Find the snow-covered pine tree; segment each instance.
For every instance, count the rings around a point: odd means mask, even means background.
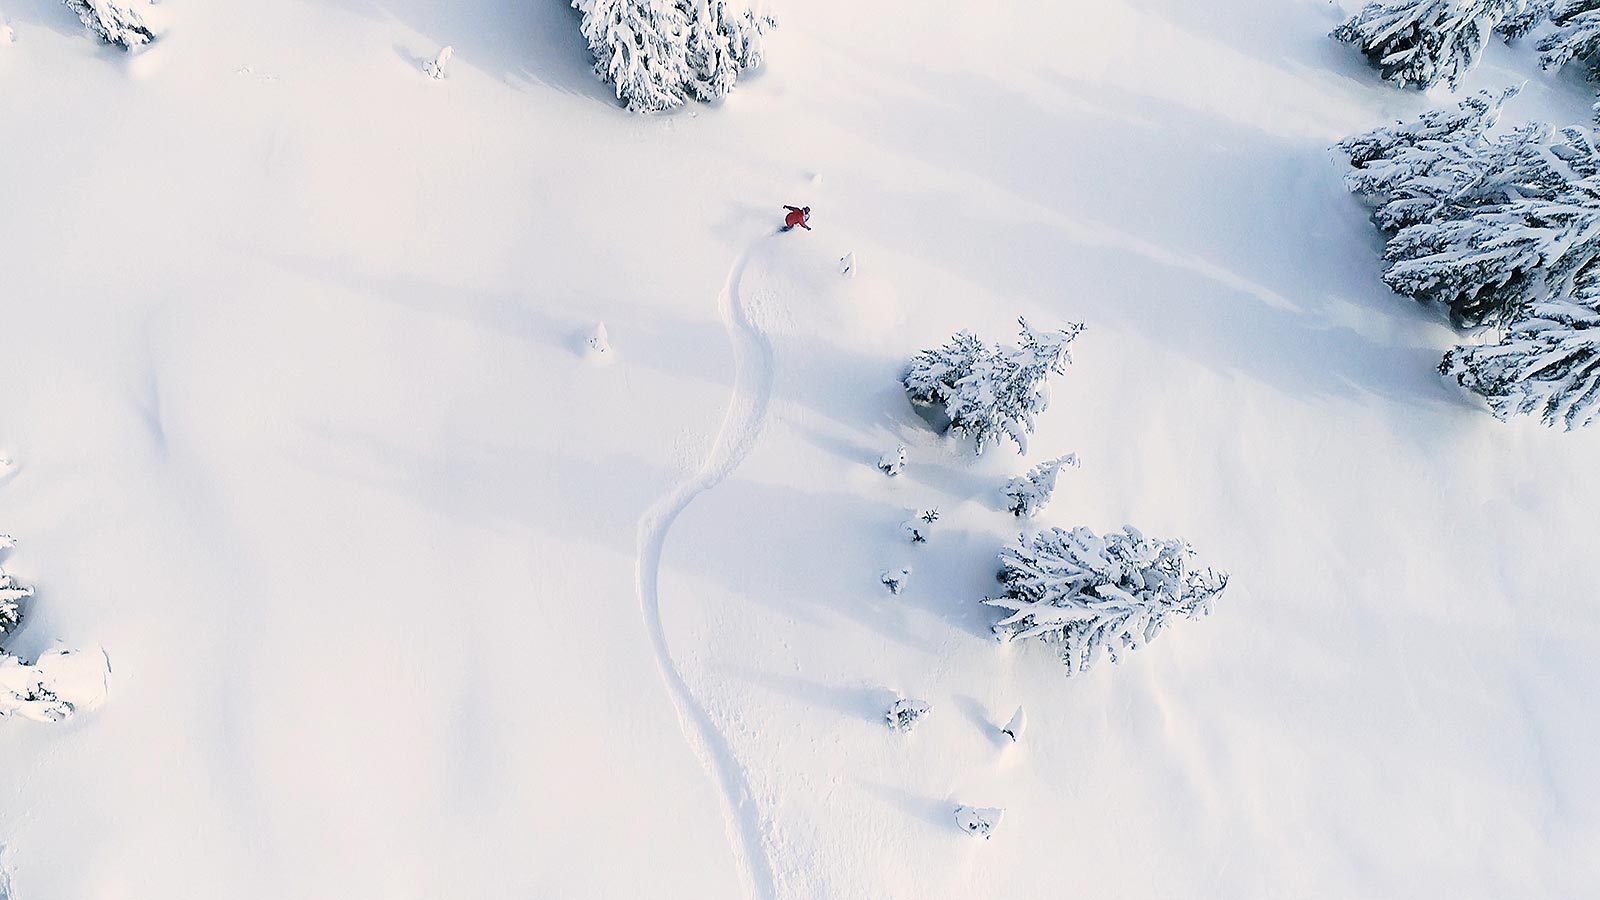
[[[570,0],[583,14],[582,30],[596,61],[595,74],[613,85],[618,99],[634,112],[657,112],[677,107],[690,98],[706,101],[718,99],[732,90],[740,74],[761,63],[763,33],[777,24],[772,18],[734,7],[729,0]]]
[[[1590,135],[1576,128],[1554,133],[1537,123],[1492,139],[1485,136],[1506,96],[1479,95],[1465,100],[1456,110],[1427,112],[1415,122],[1362,134],[1341,144],[1356,166],[1348,186],[1379,203],[1374,221],[1394,232],[1384,254],[1392,264],[1383,277],[1392,289],[1416,299],[1446,304],[1458,326],[1513,321],[1527,305],[1544,297],[1568,294],[1576,277],[1600,251],[1600,156]]]
[[[1020,341],[1016,348],[992,347],[969,332],[959,332],[940,348],[922,351],[913,358],[902,382],[913,404],[942,407],[951,429],[974,439],[977,455],[1002,437],[1011,439],[1022,452],[1026,452],[1028,435],[1034,430],[1035,417],[1048,406],[1043,389],[1049,375],[1062,373],[1070,358],[1068,346],[1085,327],[1075,322],[1055,331],[1035,332],[1024,319],[1019,319]]]
[[[1553,298],[1534,303],[1527,317],[1514,323],[1496,344],[1460,346],[1446,354],[1440,366],[1440,373],[1455,378],[1460,385],[1483,396],[1496,416],[1504,420],[1513,414],[1536,415],[1547,425],[1571,430],[1591,424],[1600,417],[1600,268],[1591,266],[1572,298]]]
[[[154,41],[155,35],[138,10],[148,4],[143,0],[65,0],[66,5],[77,14],[81,22],[93,32],[104,42],[128,49]]]
[[[753,11],[733,9],[727,0],[675,0],[687,22],[686,60],[688,76],[687,89],[694,98],[703,101],[720,99],[732,91],[740,74],[761,64],[763,57],[763,35],[765,30],[777,24],[771,17],[756,15]]]
[[[1060,469],[1064,467],[1075,467],[1079,464],[1076,454],[1067,455],[1040,463],[1021,476],[1011,478],[1001,491],[1009,499],[1008,510],[1017,517],[1034,516],[1047,504],[1055,488]]]
[[[1224,590],[1229,576],[1193,565],[1194,551],[1185,541],[1148,539],[1131,526],[1099,537],[1086,527],[1049,529],[1002,550],[1000,579],[1007,589],[1004,596],[982,601],[1011,613],[992,627],[1002,639],[1039,638],[1056,646],[1071,675],[1089,671],[1104,650],[1115,663],[1121,654],[1150,643],[1174,617],[1197,618],[1210,612],[1214,599]]]
[[[1511,31],[1523,27],[1528,0],[1399,0],[1386,3],[1369,3],[1360,12],[1333,31],[1332,37],[1357,46],[1383,78],[1400,86],[1426,89],[1444,81],[1454,88],[1465,73],[1476,66],[1493,33],[1509,18]]]
[[[687,21],[678,6],[668,0],[572,0],[572,4],[582,12],[582,32],[596,61],[594,68],[596,75],[613,86],[618,100],[633,112],[657,112],[673,108],[685,102],[689,71],[686,52]]]

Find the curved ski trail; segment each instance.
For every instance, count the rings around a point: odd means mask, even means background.
[[[770,900],[775,896],[774,876],[763,843],[759,811],[755,806],[744,770],[726,739],[704,707],[695,698],[669,650],[660,613],[659,578],[662,553],[672,524],[696,497],[716,486],[737,468],[755,447],[766,421],[773,383],[773,352],[767,335],[752,319],[739,293],[740,281],[757,245],[750,245],[733,265],[719,299],[719,311],[735,354],[734,392],[713,445],[698,470],[650,507],[639,521],[637,544],[636,585],[641,611],[664,683],[668,689],[685,736],[701,764],[719,785],[728,836],[736,850],[736,861],[748,896]]]

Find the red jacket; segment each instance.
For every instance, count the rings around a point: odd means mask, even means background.
[[[785,222],[786,227],[801,227],[806,230],[810,230],[808,225],[809,213],[802,209],[786,205],[784,208],[788,211]]]

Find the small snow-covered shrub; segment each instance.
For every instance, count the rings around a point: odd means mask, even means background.
[[[931,535],[931,527],[940,517],[936,508],[924,511],[901,525],[902,532],[911,543],[916,544],[926,543]]]
[[[1122,654],[1150,643],[1173,618],[1198,618],[1210,612],[1213,601],[1225,588],[1228,575],[1195,566],[1193,549],[1184,541],[1148,539],[1130,525],[1101,537],[1086,527],[1049,529],[1002,550],[999,578],[1007,590],[1003,596],[982,601],[1011,613],[992,627],[1003,640],[1038,638],[1056,646],[1071,675],[1090,671],[1103,651],[1116,663]]]
[[[149,4],[143,0],[65,0],[66,5],[77,14],[81,22],[104,42],[128,49],[149,43],[155,39],[155,33],[145,21],[139,10]]]
[[[1019,706],[1011,718],[1001,731],[1005,735],[1014,743],[1019,741],[1027,726],[1027,717],[1023,707]]]
[[[993,830],[997,827],[1003,816],[1005,810],[998,808],[975,808],[962,805],[955,808],[954,815],[957,825],[968,834],[988,840]]]
[[[1403,87],[1427,89],[1442,81],[1454,88],[1464,74],[1476,66],[1493,33],[1499,29],[1508,36],[1520,34],[1534,25],[1527,16],[1529,0],[1392,0],[1382,3],[1369,3],[1331,34],[1337,40],[1356,45],[1384,79]]]
[[[597,324],[586,340],[584,346],[584,354],[592,360],[599,361],[609,359],[611,355],[611,347],[606,326],[603,322]]]
[[[0,717],[15,715],[36,721],[57,722],[67,719],[77,711],[98,705],[105,698],[107,673],[103,655],[64,650],[52,650],[40,656],[36,663],[29,665],[17,657],[0,652]]]
[[[902,472],[907,461],[907,449],[904,444],[899,444],[894,451],[887,452],[880,457],[877,463],[877,468],[888,476],[893,477],[897,476]]]
[[[757,17],[752,11],[735,9],[727,0],[571,0],[582,13],[582,31],[595,58],[595,74],[613,86],[618,99],[634,112],[656,112],[674,108],[691,99],[711,101],[730,93],[741,73],[762,63],[762,34],[777,24],[769,17]]]
[[[885,717],[890,727],[899,732],[909,732],[921,718],[930,711],[930,704],[924,701],[906,698],[897,698],[886,712]]]
[[[442,80],[445,76],[446,67],[453,54],[453,46],[444,46],[435,58],[424,63],[423,70],[431,79]]]
[[[1600,286],[1590,286],[1573,299],[1557,298],[1535,303],[1527,317],[1514,323],[1497,343],[1456,347],[1444,356],[1439,372],[1455,379],[1457,383],[1483,396],[1497,418],[1505,419],[1514,414],[1537,415],[1544,424],[1569,430],[1589,425],[1600,418]]]
[[[896,570],[883,572],[880,577],[880,581],[892,594],[899,595],[903,590],[911,574],[911,570],[908,566]]]
[[[922,351],[913,358],[902,381],[912,404],[941,407],[950,422],[950,428],[974,439],[976,453],[981,455],[990,443],[1008,437],[1024,453],[1038,413],[1047,408],[1044,386],[1049,375],[1062,373],[1070,358],[1068,346],[1085,327],[1077,322],[1055,331],[1035,332],[1024,319],[1019,319],[1020,341],[1016,347],[991,346],[969,332],[959,332],[940,348]]]
[[[1024,475],[1010,479],[1001,491],[1008,499],[1008,510],[1017,517],[1032,516],[1038,513],[1048,502],[1056,486],[1057,477],[1061,468],[1078,466],[1079,462],[1076,454],[1068,454],[1061,457],[1043,462],[1031,469]]]

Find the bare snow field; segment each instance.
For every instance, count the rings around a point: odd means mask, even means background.
[[[0,562],[35,591],[7,650],[30,660],[60,645],[104,653],[111,669],[104,706],[56,725],[0,718],[0,898],[7,900],[466,898],[1580,898],[1600,884],[1599,434],[1499,422],[1433,370],[1457,336],[1440,317],[1382,286],[1381,237],[1343,185],[1337,140],[1450,99],[1391,88],[1327,32],[1352,10],[1320,0],[776,1],[766,60],[725,102],[643,117],[616,107],[563,0],[161,0],[162,39],[132,55],[96,44],[59,0],[0,0],[0,228],[0,457],[0,531],[18,539]],[[1176,626],[1148,648],[1070,679],[1049,646],[993,639],[996,554],[1022,527],[1125,524],[1188,541],[1233,578],[1210,618]],[[908,357],[963,328],[1007,340],[1017,320],[1086,324],[1025,457],[935,435],[908,405],[898,381]],[[1529,48],[1494,44],[1463,90],[1528,83],[1507,118],[1586,122],[1592,95],[1578,75],[1541,72]],[[1079,456],[1039,519],[1019,525],[999,492],[1008,477],[1068,452]],[[884,713],[900,695],[930,706],[910,732],[887,728]],[[961,831],[956,811],[1005,810],[987,841]],[[900,523],[930,507],[941,513],[925,544],[907,542]],[[810,205],[813,231],[778,234],[783,204]],[[893,479],[874,464],[901,443],[909,461]],[[450,45],[443,79],[422,71]],[[879,577],[909,567],[898,596]],[[1021,705],[1027,733],[1001,733]]]

